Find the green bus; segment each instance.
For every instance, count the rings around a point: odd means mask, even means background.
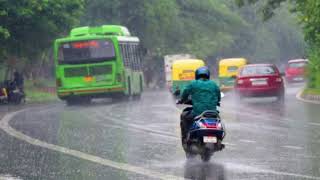
[[[81,27],[72,29],[68,37],[55,40],[54,47],[54,56],[57,94],[59,98],[66,101],[70,104],[80,101],[91,101],[92,98],[106,97],[119,98],[126,98],[133,97],[140,98],[143,90],[143,75],[141,62],[142,56],[139,38],[132,36],[126,27],[114,25],[103,25],[98,27]]]

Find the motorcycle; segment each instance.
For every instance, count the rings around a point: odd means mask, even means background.
[[[194,118],[193,122],[187,133],[186,139],[182,141],[182,145],[184,150],[186,154],[187,159],[192,158],[197,155],[201,156],[202,161],[206,162],[210,160],[211,157],[215,152],[223,150],[225,146],[222,142],[225,136],[225,128],[223,123],[219,115],[219,111],[215,111],[207,110],[200,115]],[[187,107],[182,111],[191,111],[193,107]],[[191,101],[184,103],[185,104],[192,105]]]
[[[8,80],[3,83],[2,84],[0,92],[0,102],[3,103],[9,103],[20,104],[21,102],[25,102],[25,94],[21,88],[20,88],[12,81],[11,81]]]

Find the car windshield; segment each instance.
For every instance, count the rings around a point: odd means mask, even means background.
[[[115,53],[114,46],[112,42],[108,40],[91,40],[87,41],[83,41],[69,42],[61,44],[59,48],[59,64],[78,63],[93,62],[97,61],[101,61],[111,59],[115,57]]]
[[[276,71],[275,70],[272,66],[247,66],[242,69],[241,74],[242,76],[257,75],[266,75],[275,74]]]
[[[289,63],[289,67],[292,68],[301,68],[305,67],[307,63],[305,62],[297,62],[293,63]]]

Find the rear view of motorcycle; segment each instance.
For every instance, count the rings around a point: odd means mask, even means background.
[[[206,162],[210,160],[211,157],[215,152],[223,150],[225,146],[222,142],[225,136],[225,128],[223,123],[219,115],[219,111],[213,111],[204,111],[200,116],[195,117],[190,127],[187,132],[187,136],[182,141],[182,145],[188,159],[193,157],[197,155],[201,156],[202,161]],[[190,111],[192,107],[188,107],[183,111]],[[189,104],[191,103],[186,103]]]

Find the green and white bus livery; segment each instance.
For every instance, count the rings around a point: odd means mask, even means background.
[[[82,27],[73,29],[68,37],[56,40],[54,44],[54,56],[57,94],[60,99],[65,100],[69,103],[79,100],[89,100],[96,97],[114,97],[118,98],[131,96],[140,97],[143,90],[143,72],[142,74],[140,43],[139,39],[130,35],[128,29],[122,26],[110,25],[104,25],[99,27]]]

